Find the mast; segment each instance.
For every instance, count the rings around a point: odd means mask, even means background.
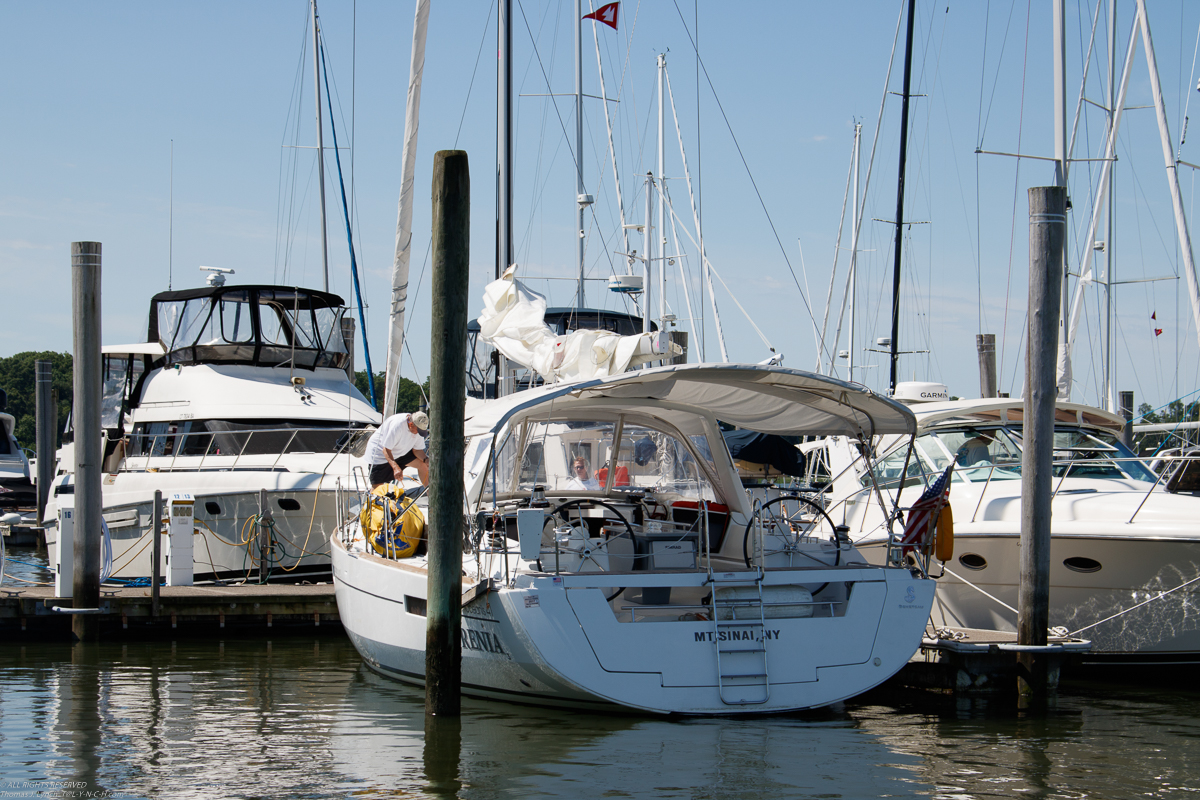
[[[890,374],[889,395],[894,395],[898,377],[898,340],[900,276],[901,264],[906,156],[907,152],[908,118],[911,80],[911,68],[914,28],[915,0],[908,0],[908,11],[904,72],[903,79],[902,112],[899,158],[895,248],[894,260],[890,352]]]
[[[585,304],[584,275],[584,218],[585,210],[590,201],[586,196],[584,190],[583,161],[582,82],[582,33],[581,0],[574,0],[575,24],[574,28],[575,60],[575,80],[576,144],[575,155],[577,171],[577,232],[578,276],[577,309],[582,309]]]
[[[1053,68],[1055,173],[1054,177],[1055,185],[1067,190],[1068,160],[1065,60],[1065,5],[1063,0],[1053,0],[1052,8],[1053,24]],[[1069,335],[1068,322],[1070,314],[1070,289],[1067,270],[1068,246],[1064,240],[1059,268],[1063,271],[1063,278],[1061,282],[1059,348],[1057,379],[1059,399],[1069,399],[1072,381],[1071,355],[1067,339]]]
[[[643,332],[650,332],[652,293],[652,267],[651,250],[653,237],[652,230],[652,212],[653,174],[648,172],[646,176],[645,198],[645,217],[643,229],[643,288],[644,292],[643,309]]]
[[[404,335],[404,328],[412,238],[412,216],[419,121],[419,111],[430,0],[417,0],[414,23],[401,169],[402,179],[398,205],[394,258],[391,281],[391,299],[388,352],[387,356],[383,413],[386,418],[396,412]]]
[[[666,240],[665,191],[664,118],[664,77],[666,65],[665,54],[659,54],[657,58],[658,86],[658,128],[657,151],[658,197],[658,216],[660,232],[654,239],[657,256],[661,262],[658,272],[659,289],[658,310],[660,326],[666,314],[665,293],[665,277],[666,273],[665,244]]]
[[[318,14],[316,0],[310,0],[313,37],[313,49],[314,83],[316,116],[320,206],[323,278],[323,289],[329,292],[328,249],[326,223],[325,177],[323,157],[323,132],[320,83]]]
[[[497,233],[495,279],[499,279],[514,262],[512,211],[513,188],[512,183],[512,12],[511,0],[498,0],[497,127]],[[507,358],[496,350],[493,354],[495,369],[493,396],[499,398],[505,394],[504,376],[507,372]]]
[[[1116,393],[1116,349],[1113,345],[1115,292],[1114,223],[1114,204],[1113,175],[1110,170],[1107,200],[1107,233],[1105,243],[1106,262],[1105,379],[1105,409],[1113,413],[1118,413]],[[1116,0],[1109,1],[1108,47],[1109,63],[1108,86],[1108,117],[1110,136],[1114,135],[1117,115],[1116,106],[1117,81],[1116,76]]]
[[[848,382],[854,382],[855,334],[856,290],[856,266],[859,232],[859,216],[857,211],[858,207],[860,163],[861,123],[856,122],[854,135],[852,227],[852,243],[849,280],[850,288],[848,352]]]

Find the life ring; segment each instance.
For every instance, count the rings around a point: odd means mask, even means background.
[[[948,502],[942,509],[938,518],[934,543],[934,554],[937,559],[943,562],[948,562],[953,558],[954,546],[954,528],[952,508]]]

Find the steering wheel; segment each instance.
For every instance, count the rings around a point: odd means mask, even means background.
[[[774,532],[774,539],[782,539],[782,546],[768,550],[764,548],[763,554],[764,560],[769,556],[783,553],[792,556],[803,556],[823,566],[839,566],[840,560],[840,541],[836,549],[833,565],[829,565],[801,548],[801,538],[819,535],[826,532],[837,541],[836,526],[824,509],[817,503],[801,496],[780,496],[763,504],[747,524],[743,541],[743,555],[747,568],[753,568],[750,548],[751,534],[754,529],[756,519],[761,519],[764,535]],[[788,507],[790,502],[795,504],[794,509]]]
[[[625,532],[614,536],[610,535],[593,548],[589,543],[578,547],[562,548],[567,552],[580,558],[583,563],[590,562],[598,571],[609,571],[595,556],[602,555],[608,556],[608,544],[614,539],[627,537],[632,544],[634,534],[633,527],[618,508],[606,502],[590,498],[581,498],[562,503],[546,515],[546,524],[552,524],[555,529],[564,525],[572,525],[568,510],[576,508],[599,506],[611,513],[625,528]],[[621,594],[626,588],[622,587],[604,599],[608,602]],[[586,529],[581,512],[578,517],[579,526]],[[539,571],[541,566],[539,558]]]

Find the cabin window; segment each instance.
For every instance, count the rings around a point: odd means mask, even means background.
[[[292,422],[265,420],[196,420],[190,421],[143,423],[136,425],[130,437],[130,454],[152,456],[214,456],[273,455],[283,453],[338,453],[343,451],[351,440],[344,425],[302,425]]]

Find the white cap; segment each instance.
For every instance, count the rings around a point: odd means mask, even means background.
[[[416,426],[420,433],[424,434],[428,432],[429,424],[428,414],[418,411],[410,414],[410,421]]]

